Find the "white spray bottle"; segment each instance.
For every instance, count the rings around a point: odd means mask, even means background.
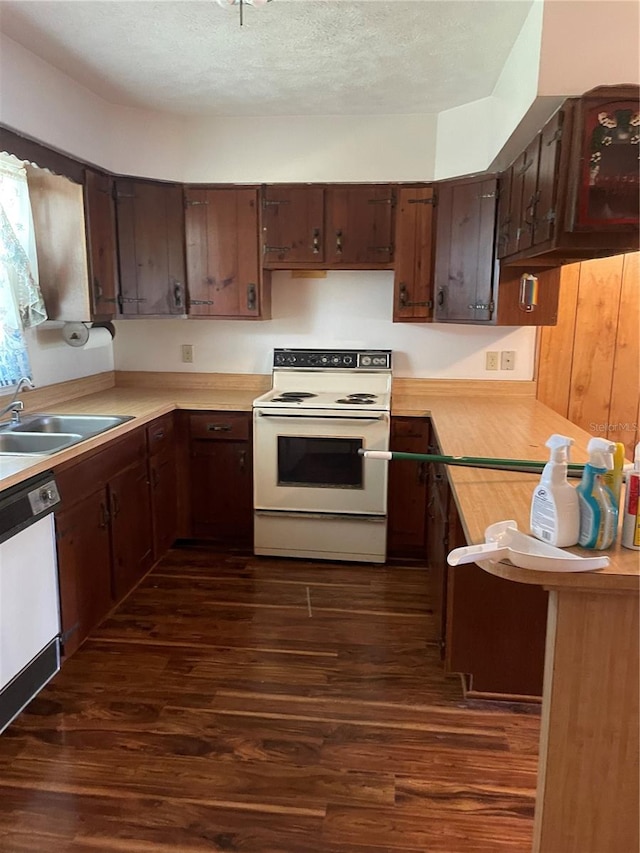
[[[531,505],[530,524],[531,531],[534,536],[551,545],[562,547],[574,546],[578,541],[580,520],[578,495],[576,490],[567,480],[567,465],[573,440],[566,436],[554,434],[547,440],[546,445],[551,451],[549,462],[544,467],[540,482],[534,491]]]

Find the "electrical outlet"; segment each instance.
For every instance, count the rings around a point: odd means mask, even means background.
[[[182,360],[183,363],[193,363],[193,345],[188,344],[184,344],[181,346]]]
[[[496,351],[486,351],[486,357],[485,370],[498,370],[499,362],[499,353]]]
[[[515,363],[516,351],[501,351],[501,359],[500,366],[501,370],[515,370]]]

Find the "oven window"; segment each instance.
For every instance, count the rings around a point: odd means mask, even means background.
[[[363,438],[337,438],[278,436],[278,485],[286,486],[363,489],[363,461],[356,451],[363,447]]]

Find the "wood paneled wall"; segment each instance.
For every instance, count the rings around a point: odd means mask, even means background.
[[[633,459],[633,447],[639,441],[640,401],[640,252],[568,265],[562,268],[558,322],[556,327],[541,327],[539,339],[537,377],[537,398],[590,433],[625,443],[628,458]]]

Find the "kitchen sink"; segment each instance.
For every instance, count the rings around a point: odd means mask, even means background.
[[[0,454],[43,455],[51,454],[104,432],[132,419],[133,416],[65,415],[39,413],[25,416],[17,423],[7,422],[0,425]]]
[[[40,432],[23,432],[8,431],[0,433],[0,453],[7,454],[51,454],[83,440],[83,435],[73,433],[62,433],[44,434]]]
[[[112,428],[132,419],[132,416],[65,415],[51,414],[36,414],[24,416],[19,424],[11,425],[8,429],[13,433],[42,433],[49,434],[72,433],[76,434],[83,438],[90,437]]]

